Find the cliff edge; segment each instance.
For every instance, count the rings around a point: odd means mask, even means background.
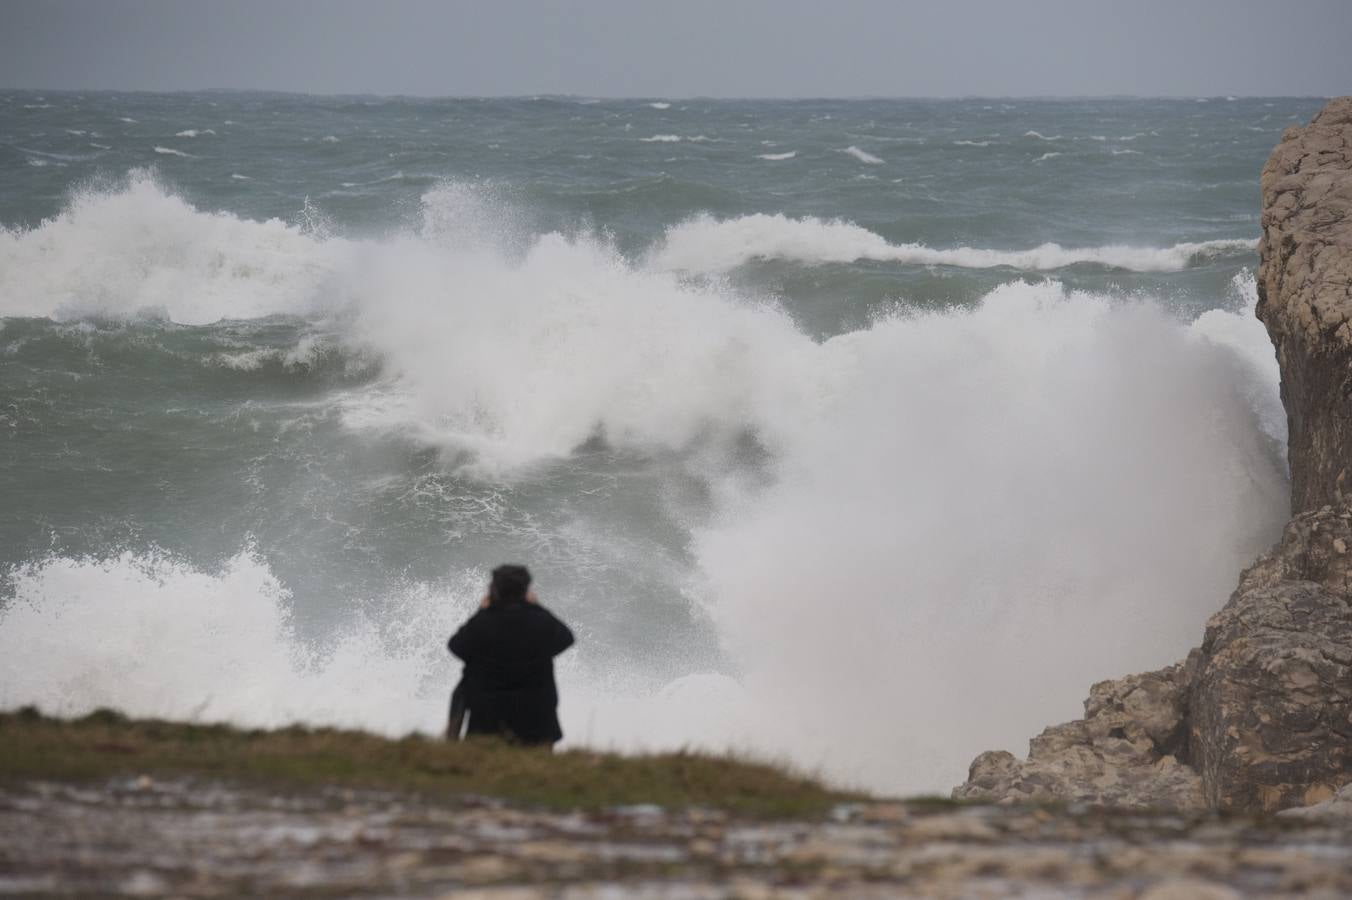
[[[1278,545],[1242,574],[1238,588],[1208,624],[1202,644],[1177,665],[1092,686],[1083,719],[1049,728],[1031,741],[1027,760],[999,750],[980,754],[954,797],[1000,802],[1064,801],[1123,806],[1269,811],[1325,802],[1352,780],[1352,508],[1344,499],[1352,462],[1352,96],[1330,100],[1306,128],[1288,128],[1263,170],[1258,314],[1273,340],[1281,372],[1281,396],[1288,415],[1293,514]]]

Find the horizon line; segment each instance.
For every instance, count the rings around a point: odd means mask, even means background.
[[[587,100],[623,102],[680,101],[708,101],[721,102],[754,101],[803,102],[826,101],[959,101],[963,100],[1032,101],[1110,100],[1222,100],[1226,101],[1288,99],[1331,100],[1341,94],[1006,94],[907,95],[903,94],[779,95],[616,95],[567,93],[438,94],[362,92],[323,92],[284,89],[217,87],[173,89],[115,88],[59,88],[0,86],[0,91],[63,94],[131,94],[174,95],[207,93],[230,94],[253,94],[329,98],[365,98],[431,100]]]

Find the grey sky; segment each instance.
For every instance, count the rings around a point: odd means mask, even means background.
[[[562,93],[598,96],[689,96],[1220,95],[1330,95],[1352,91],[1352,0],[928,0],[781,0],[575,0],[571,2],[356,0],[0,0],[0,88],[171,90],[234,88],[309,92],[441,95],[508,95]]]

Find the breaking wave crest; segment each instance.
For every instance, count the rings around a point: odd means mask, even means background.
[[[982,268],[1006,267],[1028,271],[1050,271],[1082,263],[1146,272],[1178,271],[1211,257],[1251,254],[1258,243],[1250,240],[1224,240],[1179,244],[1162,248],[1113,245],[1070,249],[1050,242],[1028,250],[1001,250],[963,247],[940,249],[917,243],[893,244],[874,232],[850,222],[812,217],[793,218],[778,214],[755,214],[726,219],[702,215],[668,229],[664,241],[653,251],[653,263],[663,268],[696,272],[720,273],[757,259],[781,259],[807,264],[839,263],[870,260],[916,265]]]

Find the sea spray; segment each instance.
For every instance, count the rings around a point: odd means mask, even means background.
[[[1100,277],[1243,265],[1253,242],[1230,231],[1136,245],[1006,235],[977,246],[930,236],[907,245],[847,208],[823,213],[685,212],[654,224],[646,241],[611,239],[608,220],[545,229],[493,191],[451,179],[411,197],[403,225],[378,233],[304,227],[191,202],[160,178],[138,171],[120,183],[87,188],[43,223],[0,234],[0,316],[70,320],[60,359],[43,355],[42,322],[6,325],[1,422],[19,477],[68,465],[70,485],[24,507],[52,522],[51,546],[85,535],[94,552],[39,551],[7,573],[0,611],[0,706],[33,702],[67,715],[110,704],[136,713],[266,724],[294,721],[437,732],[454,674],[443,641],[478,598],[485,568],[509,552],[540,561],[543,592],[577,628],[581,641],[560,665],[567,742],[620,748],[737,747],[819,768],[834,779],[890,791],[947,789],[979,749],[1021,746],[1042,725],[1074,714],[1088,682],[1176,660],[1232,586],[1236,572],[1270,539],[1284,508],[1281,415],[1270,348],[1246,298],[1192,318],[1143,290],[1078,290],[1014,273],[976,304],[915,303],[898,277],[895,303],[858,309],[857,326],[818,341],[799,326],[796,300],[764,282],[747,289],[718,276],[757,260],[885,263],[890,278],[922,266],[1019,268],[1114,267]],[[330,178],[406,189],[394,166]],[[123,391],[107,409],[87,406],[93,385]],[[829,279],[823,292],[842,309],[861,300]],[[758,171],[792,173],[813,158],[777,167],[741,154]],[[48,535],[6,520],[29,544],[47,547]],[[245,171],[275,184],[270,162],[249,159]]]

